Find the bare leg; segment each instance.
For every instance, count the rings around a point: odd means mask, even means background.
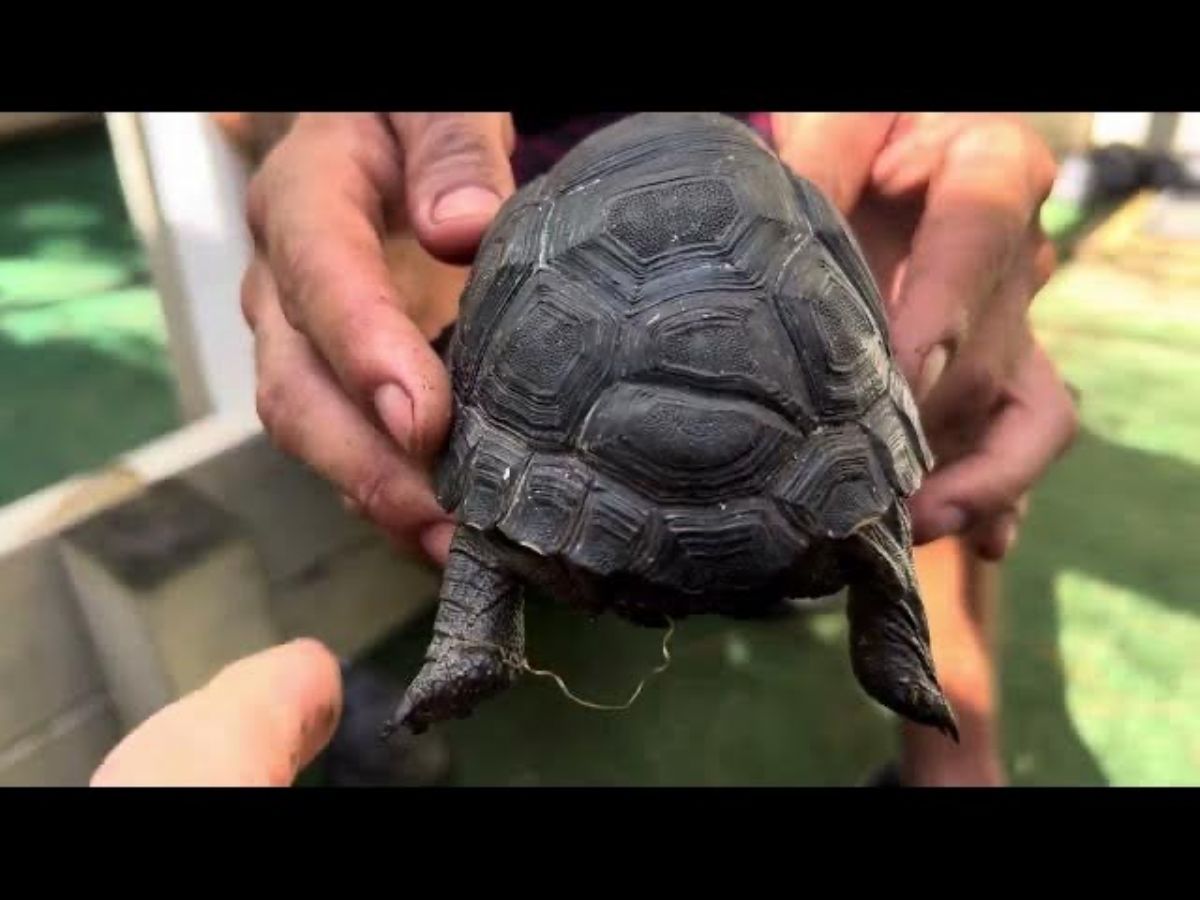
[[[992,631],[994,608],[999,586],[999,567],[981,560],[957,539],[947,539],[919,548],[916,554],[917,568],[933,637],[934,658],[946,692],[961,726],[961,743],[954,744],[932,729],[905,722],[901,727],[901,781],[912,786],[1002,786],[1006,780],[999,748]]]
[[[520,583],[506,569],[486,541],[469,529],[461,528],[455,533],[444,574],[432,639],[424,665],[410,686],[385,730],[385,736],[402,726],[419,735],[431,724],[451,718],[466,718],[480,701],[509,687],[519,674],[524,655],[524,618]]]

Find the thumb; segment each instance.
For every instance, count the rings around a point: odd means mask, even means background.
[[[447,263],[469,263],[482,237],[503,202],[515,191],[510,157],[515,138],[511,116],[506,113],[403,113],[390,116],[403,150],[407,208],[410,222],[420,242],[430,254]]]
[[[131,733],[107,757],[92,777],[91,786],[248,786],[289,786],[332,737],[341,714],[342,692],[340,669],[336,658],[318,642],[304,639],[269,649],[229,665],[202,688],[159,711]]]

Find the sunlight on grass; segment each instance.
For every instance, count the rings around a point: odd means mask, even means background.
[[[4,315],[6,306],[53,302],[66,298],[94,294],[123,286],[129,277],[128,267],[125,263],[104,259],[80,259],[71,261],[41,257],[0,258],[0,315]]]
[[[1106,268],[1098,270],[1082,266],[1052,282],[1033,308],[1038,333],[1068,379],[1082,390],[1081,414],[1086,425],[1105,437],[1123,445],[1200,463],[1200,419],[1196,414],[1195,392],[1200,376],[1200,291],[1150,290],[1147,280],[1126,278]]]
[[[1032,318],[1039,331],[1061,339],[1110,338],[1145,341],[1156,346],[1190,350],[1200,344],[1200,286],[1189,290],[1174,286],[1168,289],[1149,280],[1108,266],[1077,266],[1064,269],[1050,283],[1031,307]]]
[[[5,387],[5,402],[0,405],[0,457],[6,464],[0,475],[0,503],[8,502],[62,478],[92,468],[177,426],[179,421],[162,312],[148,272],[146,259],[128,220],[106,134],[102,127],[0,147],[0,381]]]
[[[21,206],[12,213],[15,227],[31,230],[68,230],[86,228],[100,224],[103,217],[101,211],[91,205],[78,202],[60,201],[50,201]]]
[[[1081,264],[1063,270],[1032,307],[1039,335],[1067,379],[1080,390],[1083,431],[1075,447],[1052,469],[1036,491],[1024,540],[1007,571],[1004,697],[1010,765],[1017,784],[1200,784],[1200,722],[1195,715],[1200,688],[1195,650],[1200,644],[1200,598],[1194,589],[1192,544],[1200,526],[1200,424],[1195,401],[1200,374],[1200,289],[1132,275],[1105,264]]]
[[[1194,652],[1200,645],[1200,621],[1192,614],[1166,609],[1152,599],[1075,572],[1064,572],[1057,580],[1054,593],[1062,625],[1061,648],[1067,679],[1067,705],[1081,738],[1092,749],[1112,785],[1200,785],[1200,703],[1200,661]]]
[[[31,309],[5,312],[0,306],[0,330],[18,343],[30,344],[52,340],[80,340],[99,350],[123,354],[123,348],[133,339],[158,345],[158,359],[164,368],[168,361],[162,349],[166,339],[165,324],[152,286],[139,286],[124,289],[85,295]]]

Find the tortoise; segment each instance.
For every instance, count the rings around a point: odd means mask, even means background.
[[[909,387],[894,362],[881,297],[850,226],[814,184],[792,173],[751,128],[722,113],[631,114],[593,134],[510,198],[485,234],[444,347],[453,388],[453,424],[434,477],[438,500],[456,521],[426,660],[383,730],[421,732],[437,722],[463,717],[516,681],[524,658],[524,585],[595,616],[609,610],[636,625],[657,628],[691,615],[756,616],[791,598],[824,597],[846,589],[852,671],[868,696],[897,714],[957,738],[956,724],[934,672],[927,624],[913,565],[910,520],[905,502],[934,464]]]

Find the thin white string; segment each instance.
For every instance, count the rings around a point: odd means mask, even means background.
[[[449,638],[457,643],[497,650],[506,663],[533,675],[552,679],[569,700],[587,708],[604,711],[622,711],[630,708],[636,701],[649,681],[666,670],[671,662],[669,643],[675,629],[675,622],[668,617],[669,626],[663,638],[662,649],[663,663],[657,667],[641,680],[627,701],[618,705],[603,704],[585,700],[577,696],[570,690],[561,677],[552,671],[533,668],[526,658],[516,658],[506,649],[498,645],[483,641],[464,640],[460,638]]]

